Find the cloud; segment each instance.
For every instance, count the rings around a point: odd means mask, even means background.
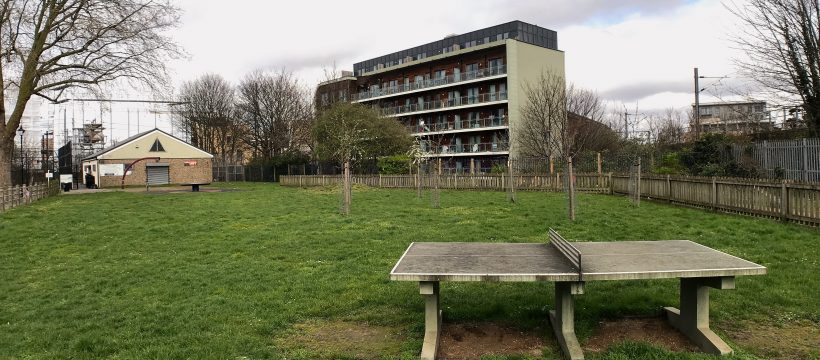
[[[340,50],[330,54],[302,54],[280,55],[259,60],[258,61],[251,59],[245,67],[249,69],[276,69],[283,68],[289,71],[301,71],[306,69],[321,68],[325,67],[332,68],[335,64],[338,69],[347,69],[351,60],[358,54],[354,49],[347,49],[345,50]]]
[[[693,82],[680,81],[675,80],[671,81],[663,81],[635,82],[615,87],[599,93],[601,97],[607,100],[622,102],[634,102],[653,95],[666,92],[673,93],[693,93],[694,87]]]
[[[489,1],[484,3],[490,12],[497,12],[503,17],[525,21],[549,28],[557,29],[570,25],[578,25],[611,24],[618,23],[630,16],[640,15],[647,16],[662,13],[668,13],[688,3],[682,0],[628,0],[610,1],[588,0],[563,0],[546,2],[542,0],[515,1],[515,6],[509,6],[507,2]]]

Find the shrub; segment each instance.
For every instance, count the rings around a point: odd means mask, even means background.
[[[410,170],[410,165],[411,159],[406,155],[395,155],[391,156],[379,157],[378,162],[379,173],[386,175],[408,174]]]

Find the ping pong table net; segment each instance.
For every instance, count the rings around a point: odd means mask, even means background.
[[[570,263],[578,271],[578,281],[583,281],[582,260],[580,251],[553,229],[548,228],[550,244],[554,246]]]

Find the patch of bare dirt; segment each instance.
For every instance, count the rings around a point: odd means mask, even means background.
[[[736,343],[753,352],[768,359],[782,359],[786,360],[809,359],[820,359],[820,328],[816,325],[809,322],[803,322],[780,326],[752,323],[744,323],[736,328],[726,331],[727,335]]]
[[[541,356],[545,343],[542,335],[545,330],[541,329],[523,330],[492,323],[479,323],[449,324],[445,323],[442,330],[440,346],[438,354],[441,359],[475,359],[482,356],[495,355],[518,355]]]
[[[335,322],[313,322],[295,325],[293,333],[286,337],[278,340],[281,346],[305,348],[323,358],[329,358],[350,357],[358,359],[375,359],[385,355],[396,354],[401,350],[403,339],[398,330],[394,328],[363,323],[337,321]]]
[[[648,343],[674,352],[691,352],[698,351],[698,347],[692,343],[688,338],[668,324],[666,320],[660,317],[650,318],[625,318],[600,322],[593,335],[584,341],[582,345],[584,351],[601,352],[613,345],[627,341]]]

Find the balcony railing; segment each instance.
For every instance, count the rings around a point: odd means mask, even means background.
[[[496,142],[492,143],[457,144],[443,145],[432,148],[433,152],[429,156],[443,156],[461,154],[483,153],[494,152],[504,152],[509,151],[509,143],[505,142]]]
[[[422,125],[413,125],[407,126],[410,133],[416,134],[421,133],[441,132],[459,130],[488,128],[493,127],[508,126],[507,116],[492,116],[478,119],[463,119],[459,121],[453,121],[438,123],[434,123]]]
[[[444,100],[439,100],[420,103],[412,103],[408,105],[397,106],[378,109],[382,116],[394,116],[402,114],[423,111],[428,111],[455,107],[507,100],[507,92],[496,92],[494,93],[488,93],[466,96]]]
[[[361,101],[382,96],[392,95],[401,93],[463,82],[506,74],[506,65],[486,68],[457,74],[453,74],[439,78],[432,78],[421,81],[410,82],[407,84],[401,84],[384,88],[377,88],[351,95],[351,101]]]

